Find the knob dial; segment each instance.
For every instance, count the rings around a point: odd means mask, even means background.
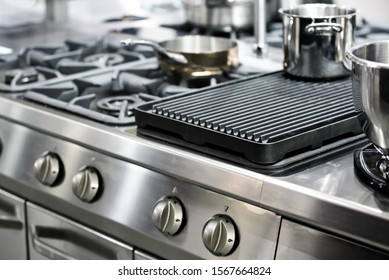
[[[37,179],[43,184],[49,186],[53,186],[59,180],[63,167],[60,159],[58,155],[50,152],[46,152],[37,159],[34,164],[34,172]]]
[[[202,236],[205,247],[213,254],[217,256],[225,256],[229,254],[233,251],[237,236],[235,227],[233,222],[231,218],[225,215],[216,215],[207,222],[204,227]]]
[[[181,227],[183,223],[184,214],[182,205],[178,199],[174,197],[166,197],[157,202],[155,206],[153,211],[152,218],[153,222],[157,229],[161,231],[164,234],[169,235],[173,235],[177,233]]]
[[[97,170],[91,167],[85,167],[78,172],[73,178],[72,182],[73,192],[77,197],[83,201],[88,202],[92,202],[96,197],[98,193],[101,188],[101,183],[100,176]]]

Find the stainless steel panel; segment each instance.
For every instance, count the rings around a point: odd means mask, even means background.
[[[135,249],[134,252],[134,260],[155,260],[159,259],[157,257],[145,252],[141,250]]]
[[[16,260],[23,259],[27,259],[27,251],[26,232],[25,223],[24,200],[0,189],[0,259]]]
[[[139,165],[158,172],[178,178],[184,178],[186,182],[191,182],[219,192],[228,194],[245,201],[257,203],[260,196],[264,175],[193,153],[153,142],[136,136],[136,127],[123,128],[120,130],[56,111],[38,106],[30,103],[26,104],[21,101],[17,101],[6,96],[0,96],[0,117],[13,120],[14,122],[21,123],[36,130],[49,134],[70,142],[81,143],[86,147]]]
[[[101,259],[133,259],[133,249],[131,247],[74,222],[28,202],[27,202],[28,229],[29,249],[29,255],[30,259],[90,259],[94,260]]]
[[[91,227],[96,228],[107,234],[162,257],[175,259],[202,258],[216,258],[204,246],[202,240],[202,230],[206,222],[216,214],[226,214],[233,219],[240,233],[240,243],[235,252],[224,258],[235,259],[273,259],[280,222],[280,217],[257,206],[207,190],[199,186],[157,173],[122,160],[37,132],[16,124],[0,120],[0,136],[3,141],[3,154],[0,163],[0,179],[11,181],[14,191],[26,196],[27,200],[32,201]],[[168,195],[177,197],[183,204],[186,222],[181,232],[173,236],[164,236],[152,223],[152,213],[155,203],[160,199]],[[78,199],[72,192],[72,178],[82,166],[90,166],[97,169],[102,177],[103,190],[97,200],[92,203],[86,203]],[[66,175],[59,185],[52,187],[45,186],[38,181],[33,174],[34,161],[45,151],[55,152],[62,160]],[[237,190],[250,187],[244,179],[236,178],[228,184]],[[216,175],[202,168],[203,173],[198,176],[204,177]],[[256,185],[252,185],[252,197],[257,195]],[[128,146],[116,146],[116,150],[127,150]],[[199,172],[190,168],[186,171]]]
[[[389,240],[387,236],[389,228],[388,198],[379,195],[360,183],[354,174],[353,165],[353,156],[351,152],[319,165],[310,167],[288,176],[276,178],[268,177],[264,182],[261,200],[261,205],[286,217],[309,224],[363,243],[389,251]]]
[[[277,252],[276,259],[325,259],[329,260],[342,259],[388,259],[389,255],[371,249],[323,232],[295,223],[284,219],[282,222]]]

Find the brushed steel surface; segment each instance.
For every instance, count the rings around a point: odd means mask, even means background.
[[[107,259],[129,260],[133,259],[133,248],[129,246],[93,230],[76,223],[63,217],[31,203],[27,203],[29,251],[29,258],[34,260],[45,259],[86,259],[90,260]]]
[[[387,237],[389,230],[389,199],[371,190],[359,181],[354,173],[353,160],[353,154],[349,153],[320,164],[305,169],[288,176],[275,178],[267,177],[264,183],[260,202],[262,206],[271,209],[277,213],[331,232],[348,237],[362,243],[385,250],[389,250],[389,241]]]
[[[243,240],[232,254],[224,258],[233,259],[270,259],[274,257],[280,221],[280,217],[259,207],[209,190],[184,180],[164,175],[116,158],[111,154],[104,154],[96,149],[87,149],[79,145],[32,130],[18,124],[0,119],[0,136],[3,140],[4,150],[0,162],[0,180],[5,183],[4,188],[9,189],[31,201],[89,227],[96,229],[128,244],[164,258],[174,259],[217,258],[206,249],[202,241],[202,229],[209,218],[219,213],[226,213],[234,220]],[[174,236],[166,236],[153,226],[152,217],[153,206],[162,197],[170,195],[177,197],[184,205],[187,215],[187,221],[181,232]],[[54,188],[48,188],[41,185],[33,174],[32,166],[34,161],[42,152],[47,150],[57,153],[62,159],[67,172],[63,182]],[[72,177],[84,166],[93,166],[99,171],[104,183],[104,191],[100,197],[90,204],[82,202],[72,192]],[[226,181],[226,187],[233,186],[238,190],[247,184],[245,176]],[[209,165],[203,167],[204,174],[201,178],[212,179],[208,183],[212,184],[214,177],[218,172]],[[140,149],[128,141],[127,145],[115,147],[117,152],[123,154],[129,146],[133,149]],[[251,185],[251,198],[255,199],[258,183]],[[169,161],[171,168],[181,161],[176,159]],[[64,132],[60,135],[67,135],[66,127],[62,126]],[[73,126],[72,135],[77,135]],[[227,178],[231,179],[231,174],[227,174]],[[144,152],[142,158],[148,155]],[[10,162],[18,163],[13,166]],[[84,130],[82,135],[87,135]]]
[[[151,216],[153,207],[160,198],[172,194],[171,179],[185,186],[185,199],[180,198],[189,213],[203,204],[202,199],[212,199],[206,193],[216,194],[220,201],[238,199],[247,203],[254,209],[260,206],[273,211],[278,214],[295,219],[374,247],[389,250],[389,244],[386,234],[389,228],[387,200],[371,191],[358,181],[354,173],[351,153],[339,157],[284,177],[269,177],[203,156],[143,139],[137,136],[135,127],[130,127],[120,130],[100,125],[55,111],[18,101],[2,96],[0,104],[0,115],[5,119],[0,122],[0,137],[3,141],[3,154],[0,161],[1,179],[11,190],[41,203],[49,203],[48,207],[86,221],[92,226],[98,227],[103,221],[116,237],[131,244],[134,239],[137,245],[142,244],[141,248],[157,255],[162,252],[161,258],[193,258],[197,257],[208,258],[212,256],[203,246],[200,232],[196,237],[199,243],[186,244],[181,238],[189,232],[201,229],[209,218],[221,212],[214,202],[210,208],[202,209],[202,216],[208,216],[202,222],[197,221],[195,226],[186,227],[176,238],[181,241],[166,239],[161,242],[157,240],[163,235],[153,226]],[[65,160],[61,153],[68,174],[76,174],[80,167],[91,164],[101,171],[106,167],[113,168],[118,176],[115,183],[107,183],[108,170],[102,174],[107,187],[101,199],[89,205],[78,200],[72,193],[69,175],[63,182],[68,188],[57,187],[46,190],[32,184],[36,179],[29,170],[39,155],[48,150],[57,151],[62,140],[77,148],[72,157]],[[142,206],[131,204],[137,211],[149,211],[147,215],[147,223],[129,224],[117,218],[122,217],[117,210],[113,217],[107,218],[107,214],[115,213],[115,210],[108,208],[103,211],[100,201],[117,199],[113,189],[125,191],[122,180],[142,181],[142,186],[149,186],[140,191],[131,189],[131,193],[136,193],[140,195],[139,201],[143,201]],[[9,122],[11,119],[42,132],[36,140],[33,131]],[[156,171],[165,183],[153,188],[149,182],[156,176]],[[24,166],[17,167],[5,163],[18,161],[16,156],[23,156]],[[191,191],[206,191],[201,195],[188,196]],[[102,152],[110,158],[95,161]],[[79,144],[90,150],[82,156],[78,149],[84,150]],[[239,248],[228,258],[239,258]],[[186,251],[183,244],[201,251]],[[236,221],[240,232],[245,231],[239,227],[239,218],[230,216]],[[63,153],[69,155],[69,149],[61,146]],[[40,147],[27,149],[31,142]],[[130,163],[132,172],[122,166]],[[119,209],[131,209],[119,203]],[[251,216],[242,214],[245,220]],[[125,230],[129,226],[137,230]],[[47,135],[55,135],[59,138],[53,138]],[[30,161],[24,155],[32,156]],[[201,200],[192,200],[193,196]],[[132,234],[123,234],[124,230]],[[15,177],[22,181],[15,182]],[[121,202],[129,204],[128,200]]]
[[[25,204],[24,200],[1,189],[0,190],[0,260],[20,260],[27,259],[27,249],[26,232],[25,211],[24,213]],[[2,188],[2,183],[0,180],[0,187]]]
[[[54,135],[63,140],[78,144],[96,151],[100,151],[106,154],[176,178],[180,178],[215,191],[252,203],[258,203],[260,196],[264,175],[207,157],[180,149],[163,145],[136,136],[136,127],[130,127],[120,130],[83,119],[48,108],[42,109],[43,107],[28,103],[5,96],[0,96],[0,117],[17,123],[21,123],[33,129],[50,135]],[[28,153],[27,149],[22,149],[15,154]],[[3,137],[0,133],[0,138],[5,138],[6,132]]]
[[[388,230],[388,206],[387,199],[380,197],[360,183],[354,176],[351,153],[288,176],[273,178],[190,152],[155,143],[136,136],[136,127],[130,127],[120,130],[97,124],[47,108],[14,100],[5,96],[0,96],[0,138],[5,140],[5,148],[0,158],[0,185],[9,191],[46,207],[92,228],[100,228],[116,238],[144,249],[163,258],[199,258],[199,253],[186,251],[184,239],[190,235],[195,236],[195,247],[204,248],[206,258],[212,257],[201,242],[201,227],[226,203],[234,213],[228,213],[237,223],[238,229],[245,233],[244,239],[249,243],[258,236],[249,220],[267,227],[269,237],[278,232],[279,216],[274,220],[274,213],[258,209],[258,205],[283,215],[327,231],[373,246],[388,250],[386,234]],[[206,198],[206,206],[193,214],[208,217],[198,220],[178,236],[166,238],[153,227],[150,217],[152,206],[161,197],[174,190],[170,185],[172,181],[176,184],[192,191],[184,194],[179,187],[179,194],[185,196],[185,207],[191,209],[203,204],[202,200],[192,201],[190,195],[199,192]],[[99,35],[103,32],[112,29],[114,25],[86,25],[73,21],[65,26],[53,23],[34,26],[25,36],[1,36],[3,45],[16,49],[34,44],[62,43],[64,38],[81,39],[92,34]],[[102,198],[91,204],[84,203],[76,198],[71,190],[71,177],[84,165],[97,161],[99,169],[103,166],[119,167],[119,178],[112,179],[108,169],[104,176],[109,178],[109,187]],[[43,187],[36,179],[31,168],[36,158],[47,149],[47,144],[53,152],[58,149],[64,154],[73,156],[66,159],[66,166],[74,166],[67,172],[66,181],[54,188]],[[141,189],[140,185],[147,186],[149,176],[163,182],[162,187]],[[133,214],[147,208],[150,212],[136,225],[132,220]],[[102,207],[102,200],[111,200],[116,197],[114,208]],[[113,163],[112,159],[100,158],[101,154],[121,160]],[[135,170],[123,168],[129,164],[136,164]],[[230,258],[245,257],[237,251]],[[139,196],[147,203],[139,208]],[[250,62],[257,64],[257,60],[247,57]],[[145,193],[132,198],[133,193]],[[268,217],[268,223],[263,224],[264,217]],[[274,243],[268,242],[269,248],[273,248]],[[270,258],[270,251],[264,258]],[[63,146],[62,141],[70,142]],[[263,215],[260,220],[257,214]],[[109,198],[104,198],[107,193]]]
[[[277,249],[276,259],[294,259],[307,260],[314,259],[337,260],[355,260],[388,259],[389,255],[360,245],[326,233],[283,219],[281,227],[279,241]]]
[[[138,249],[135,249],[134,252],[134,260],[157,260],[158,258],[152,255],[151,255],[148,253]]]

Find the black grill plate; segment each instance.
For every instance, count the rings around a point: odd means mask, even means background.
[[[135,111],[136,123],[140,129],[140,134],[144,130],[155,130],[159,135],[163,133],[180,138],[189,143],[222,151],[242,156],[250,161],[261,164],[272,164],[299,153],[320,148],[324,145],[349,138],[353,139],[354,135],[362,134],[358,119],[359,112],[354,109],[351,79],[345,79],[327,82],[319,82],[296,80],[287,77],[281,71],[270,74],[250,77],[174,96],[140,106]]]

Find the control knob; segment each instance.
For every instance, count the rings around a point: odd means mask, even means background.
[[[50,152],[45,152],[35,161],[34,166],[34,172],[37,179],[43,184],[48,186],[52,186],[58,181],[63,170],[62,164],[60,159],[58,155],[54,153]]]
[[[202,236],[205,247],[213,254],[217,256],[225,256],[229,254],[233,251],[237,236],[235,227],[233,222],[231,218],[225,215],[216,215],[207,222],[204,227]]]
[[[88,202],[92,202],[96,197],[98,193],[101,188],[101,183],[100,176],[98,172],[95,168],[91,167],[85,167],[78,172],[73,178],[72,183],[73,192],[77,197],[83,201]]]
[[[161,231],[164,234],[169,235],[173,235],[177,233],[181,227],[183,222],[184,214],[183,208],[180,202],[177,198],[173,197],[167,197],[158,201],[154,207],[152,218],[153,222],[157,229]]]

